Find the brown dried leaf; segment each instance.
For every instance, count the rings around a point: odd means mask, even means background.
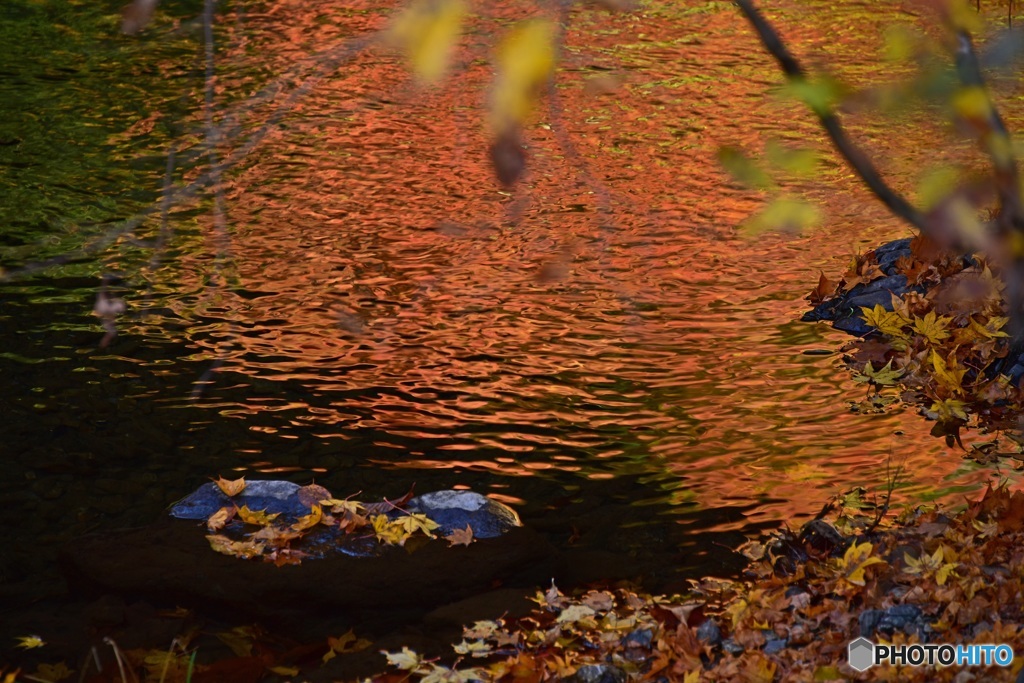
[[[214,481],[223,493],[230,497],[237,495],[243,491],[246,485],[244,477],[236,480],[227,480],[222,477],[220,477]]]
[[[471,526],[468,523],[465,529],[456,529],[450,535],[443,537],[449,541],[450,547],[461,545],[468,546],[475,540]]]
[[[207,526],[210,531],[217,531],[223,528],[234,516],[237,510],[234,506],[230,507],[222,507],[207,519]]]
[[[311,509],[316,505],[323,501],[332,499],[333,497],[329,491],[324,487],[314,483],[299,488],[297,492],[298,499],[302,505]]]

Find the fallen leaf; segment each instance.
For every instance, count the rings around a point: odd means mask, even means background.
[[[473,532],[471,527],[468,523],[465,529],[455,529],[450,535],[443,537],[449,541],[450,547],[457,545],[462,545],[469,546],[474,540]]]
[[[304,531],[313,527],[320,523],[322,516],[322,507],[318,504],[314,504],[311,509],[311,513],[300,517],[291,528],[296,531]]]
[[[59,662],[53,665],[43,663],[38,666],[35,674],[35,678],[54,683],[69,677],[74,673],[74,670],[69,669],[64,662]]]
[[[323,661],[326,662],[333,658],[338,654],[342,654],[361,651],[371,646],[371,641],[357,637],[352,629],[337,638],[328,636],[327,641],[329,650],[323,657]]]
[[[237,515],[244,523],[261,526],[269,526],[281,513],[266,513],[266,510],[254,511],[250,510],[247,506],[237,509]]]
[[[257,543],[249,541],[235,541],[223,535],[207,535],[206,537],[210,544],[212,549],[219,553],[236,557],[243,559],[250,559],[262,555],[265,546],[261,543]]]
[[[246,485],[244,477],[236,480],[227,480],[221,477],[214,481],[223,493],[229,497],[232,497],[242,492]]]
[[[387,659],[388,665],[393,666],[402,670],[411,671],[415,670],[421,665],[422,661],[421,656],[404,645],[403,649],[399,652],[392,653],[382,650],[380,654],[384,654]]]
[[[207,526],[210,531],[217,531],[223,528],[234,516],[237,510],[234,506],[229,507],[222,507],[207,520]]]
[[[18,642],[17,647],[24,649],[31,649],[43,647],[46,643],[37,635],[29,635],[15,638]]]
[[[309,484],[298,489],[297,496],[300,503],[306,507],[312,509],[314,505],[320,504],[322,501],[332,499],[332,495],[325,487],[315,484]]]

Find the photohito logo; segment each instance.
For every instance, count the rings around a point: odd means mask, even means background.
[[[972,644],[962,645],[940,644],[921,644],[887,645],[876,644],[864,637],[860,637],[848,644],[848,661],[851,667],[860,673],[875,665],[887,664],[917,666],[997,666],[1008,667],[1014,659],[1013,649],[1008,644]]]

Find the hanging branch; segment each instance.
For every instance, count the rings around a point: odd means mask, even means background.
[[[827,105],[812,107],[820,122],[838,152],[878,199],[894,214],[922,232],[928,232],[928,225],[925,216],[885,182],[877,169],[861,149],[850,139],[833,109]],[[807,83],[807,73],[785,46],[780,36],[750,0],[734,0],[753,27],[763,45],[778,62],[790,83]]]
[[[1007,128],[988,92],[977,53],[970,35],[964,28],[957,28],[955,32],[956,44],[954,53],[957,73],[965,91],[978,97],[983,107],[975,114],[981,117],[979,128],[979,141],[991,159],[1000,200],[1001,210],[998,224],[1006,232],[1021,230],[1024,225],[1024,214],[1019,187],[1019,173],[1016,159],[1013,153],[1011,139]],[[963,116],[976,112],[957,112]]]

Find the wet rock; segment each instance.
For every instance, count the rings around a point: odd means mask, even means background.
[[[450,548],[443,540],[427,541],[413,551],[399,547],[375,557],[352,557],[341,553],[282,567],[256,560],[242,560],[214,552],[205,538],[205,529],[191,521],[168,518],[146,528],[84,536],[60,551],[60,566],[73,590],[96,594],[111,594],[150,600],[156,604],[197,606],[260,617],[300,618],[307,613],[345,614],[355,610],[372,610],[392,606],[429,608],[489,591],[495,585],[532,586],[546,581],[557,571],[557,551],[540,535],[525,527],[512,528],[500,538],[481,540],[467,547]]]
[[[494,538],[500,536],[513,528],[521,526],[521,522],[516,512],[509,507],[475,492],[469,491],[444,490],[425,494],[412,498],[405,508],[412,513],[422,513],[441,526],[437,531],[441,535],[449,535],[456,530],[465,529],[467,525],[471,527],[475,538]]]
[[[859,617],[860,632],[863,637],[872,638],[877,632],[890,636],[897,632],[901,632],[909,635],[917,633],[924,642],[926,633],[928,630],[928,620],[924,618],[922,610],[915,605],[907,604],[893,606],[885,610],[866,610]]]
[[[904,275],[890,275],[870,282],[857,284],[848,292],[840,296],[822,303],[804,314],[801,319],[805,321],[831,321],[834,327],[857,336],[863,336],[875,329],[868,325],[861,316],[861,307],[872,308],[876,305],[881,305],[885,310],[892,311],[892,294],[899,296],[913,289],[924,292],[922,288],[910,288]]]
[[[615,666],[607,665],[599,665],[589,664],[579,668],[574,676],[571,680],[577,683],[624,683],[627,679],[625,672]]]
[[[739,656],[745,652],[744,647],[731,638],[729,638],[722,641],[722,648],[728,653],[735,656]]]
[[[205,520],[223,507],[238,506],[248,506],[250,510],[265,510],[269,513],[279,513],[297,518],[309,512],[309,508],[301,503],[298,498],[299,485],[288,481],[270,480],[247,481],[242,492],[232,498],[228,496],[212,481],[201,486],[194,492],[172,505],[169,514],[175,518],[189,520]]]
[[[713,619],[707,619],[697,628],[696,635],[698,639],[702,642],[712,646],[716,646],[722,642],[721,632],[720,628]]]
[[[912,238],[904,238],[887,243],[875,249],[875,259],[880,269],[887,275],[892,275],[896,273],[895,264],[900,258],[912,256],[911,249],[911,244]]]
[[[789,643],[787,638],[780,638],[772,632],[766,632],[766,642],[763,648],[763,653],[767,655],[776,654],[786,649],[787,649]]]
[[[395,605],[424,605],[432,607],[489,591],[500,585],[534,585],[551,578],[558,553],[544,538],[522,526],[514,510],[472,491],[440,491],[412,498],[405,511],[424,514],[438,523],[441,535],[470,525],[477,541],[467,547],[450,548],[443,540],[413,539],[404,548],[381,545],[372,534],[346,534],[336,527],[316,527],[293,546],[306,554],[301,564],[278,567],[271,563],[228,557],[211,550],[203,522],[221,508],[235,506],[281,514],[280,519],[294,521],[310,510],[299,498],[300,486],[288,481],[253,480],[236,496],[228,497],[211,481],[171,506],[169,516],[146,528],[87,536],[61,550],[61,565],[70,584],[84,589],[149,599],[164,604],[211,604],[257,616]],[[250,528],[236,521],[219,532],[244,541]],[[408,512],[394,510],[387,514],[397,517]]]

